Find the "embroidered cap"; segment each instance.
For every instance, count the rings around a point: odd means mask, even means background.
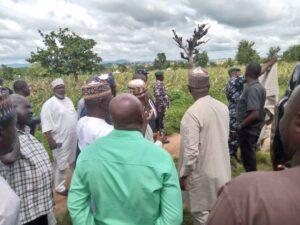
[[[88,100],[90,99],[94,99],[102,97],[105,97],[111,95],[111,90],[109,84],[105,82],[100,82],[92,81],[92,82],[88,84],[83,86],[82,89],[83,98]]]

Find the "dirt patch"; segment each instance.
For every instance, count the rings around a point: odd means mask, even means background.
[[[169,139],[170,143],[163,146],[172,156],[174,159],[178,159],[179,155],[180,147],[180,134],[176,133],[174,134],[173,134],[169,136],[168,137],[168,141]]]

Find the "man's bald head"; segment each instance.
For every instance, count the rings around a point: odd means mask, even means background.
[[[283,117],[280,122],[280,133],[286,157],[288,160],[292,158],[298,150],[299,152],[300,150],[300,96],[300,86],[298,86],[293,92],[285,108]]]
[[[32,116],[31,106],[28,99],[25,97],[21,95],[15,94],[11,94],[13,95],[10,95],[12,102],[12,104],[16,107],[17,115],[17,124],[24,125],[29,124],[30,121]]]
[[[139,99],[131,94],[120,94],[111,101],[109,106],[109,110],[112,117],[113,122],[115,129],[124,130],[138,130],[142,131],[144,121],[143,116],[143,107]]]

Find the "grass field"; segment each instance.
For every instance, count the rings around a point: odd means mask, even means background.
[[[187,88],[187,77],[188,71],[185,69],[178,69],[174,71],[170,70],[165,72],[165,84],[171,100],[171,104],[166,116],[166,133],[171,134],[179,131],[180,120],[187,109],[193,102]],[[51,95],[51,82],[53,78],[39,78],[27,76],[23,78],[29,82],[32,88],[32,93],[31,100],[35,114],[39,115],[42,105]],[[210,94],[215,98],[227,104],[224,88],[228,79],[227,70],[226,68],[220,66],[216,67],[206,68],[209,72],[211,81],[211,87]],[[67,94],[73,101],[75,106],[81,95],[81,87],[90,75],[82,75],[76,84],[73,77],[64,77],[67,88]],[[283,94],[287,86],[289,78],[294,68],[296,63],[291,63],[279,62],[278,69],[278,73],[280,90],[280,94]],[[116,75],[118,93],[127,92],[127,83],[132,77],[132,72],[127,72],[125,73]],[[259,170],[271,170],[271,166],[269,153],[263,152],[258,152],[257,154],[258,166]],[[185,210],[184,217],[184,225],[192,225],[189,213]],[[152,93],[152,86],[154,79],[154,71],[151,71],[149,75],[149,89]],[[233,173],[234,177],[244,170],[239,164]],[[60,223],[65,225],[70,224],[67,214]],[[43,136],[40,132],[37,132],[37,138],[47,145]],[[11,86],[11,81],[10,83],[6,83],[6,85]],[[240,68],[244,71],[244,67]]]

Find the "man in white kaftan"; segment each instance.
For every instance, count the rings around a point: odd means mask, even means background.
[[[205,223],[210,212],[217,198],[217,192],[223,185],[231,179],[230,157],[228,150],[229,124],[229,112],[227,106],[208,95],[209,89],[209,78],[206,72],[199,68],[189,71],[189,89],[196,102],[186,111],[181,122],[180,132],[181,136],[181,146],[179,160],[179,171],[181,186],[183,190],[187,190],[189,198],[190,208],[194,221],[194,225],[201,225]]]
[[[63,195],[67,195],[67,189],[65,185],[66,179],[66,169],[71,165],[72,167],[75,161],[77,140],[76,135],[77,113],[74,107],[73,103],[69,98],[65,96],[65,87],[64,83],[62,79],[57,79],[52,82],[53,91],[55,95],[48,100],[43,104],[41,115],[41,120],[42,130],[46,137],[48,141],[50,147],[53,152],[54,157],[56,165],[55,174],[55,181],[54,183],[56,192]]]

